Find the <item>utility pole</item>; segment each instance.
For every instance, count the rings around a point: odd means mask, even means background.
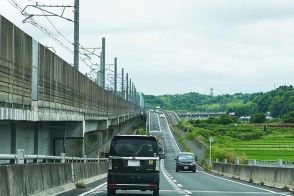
[[[134,103],[135,102],[134,89],[134,83],[132,83],[132,102]]]
[[[126,98],[127,102],[129,99],[128,95],[129,91],[128,87],[129,89],[128,75],[128,73],[126,73]]]
[[[129,84],[129,100],[131,103],[132,99],[132,81],[130,77]]]
[[[125,99],[124,88],[124,68],[122,68],[122,75],[121,88],[121,95],[123,99]]]
[[[137,101],[137,97],[136,88],[134,85],[134,94],[135,100],[134,102],[136,105]]]
[[[116,96],[117,94],[117,59],[115,56],[114,61],[114,92]]]
[[[98,76],[100,77],[96,79],[99,81],[99,86],[103,87],[103,79],[102,75],[103,71],[103,56],[101,51],[100,53],[100,70],[97,71],[97,76]]]
[[[105,49],[105,39],[103,36],[102,41],[102,55],[99,57],[102,58],[102,62],[101,66],[102,70],[101,68],[102,74],[101,72],[102,76],[101,76],[102,78],[102,82],[101,86],[105,89],[105,61],[106,63],[105,58],[105,52],[106,54]]]
[[[78,70],[79,70],[79,0],[75,0],[74,5],[74,68]]]

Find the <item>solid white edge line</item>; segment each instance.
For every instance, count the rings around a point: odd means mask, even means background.
[[[165,115],[164,113],[164,116],[168,126],[167,125],[169,133],[172,137],[174,141],[176,144],[176,146],[179,152],[181,152],[181,151],[172,133],[170,129],[169,124]]]
[[[161,125],[159,118],[159,116],[156,112],[158,124],[159,130],[161,132],[162,132]]]
[[[273,191],[263,188],[254,186],[239,182],[228,179],[227,179],[217,176],[207,173],[203,171],[200,171],[200,172],[209,176],[224,180],[225,181],[231,182],[234,183],[245,186],[261,190],[275,194],[287,196],[290,196],[287,194],[281,193]]]
[[[86,196],[86,195],[95,191],[101,188],[107,184],[107,182],[106,182],[102,184],[101,184],[98,186],[94,188],[89,191],[86,192],[79,195],[77,196]]]

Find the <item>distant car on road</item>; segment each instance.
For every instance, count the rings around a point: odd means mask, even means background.
[[[153,191],[154,196],[159,196],[159,166],[161,155],[158,150],[158,143],[155,137],[153,136],[123,135],[125,136],[114,136],[110,146],[110,151],[108,155],[109,161],[108,175],[107,182],[107,195],[116,195],[116,190],[140,190],[142,191],[149,190]]]
[[[158,130],[151,130],[153,131],[149,131],[149,135],[152,136],[154,136],[156,139],[158,143],[159,152],[161,153],[162,152],[163,154],[163,147],[164,145],[162,132]]]
[[[177,157],[175,160],[176,160],[176,172],[181,171],[179,170],[193,171],[195,174],[196,170],[196,158],[194,153],[186,152],[181,152]]]

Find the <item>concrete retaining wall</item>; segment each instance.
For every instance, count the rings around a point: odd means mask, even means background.
[[[238,178],[242,180],[249,181],[251,181],[255,183],[264,183],[264,185],[270,186],[274,186],[280,188],[288,187],[293,190],[294,186],[294,168],[289,168],[267,167],[255,166],[243,165],[239,165],[219,163],[213,163],[213,172],[217,173],[221,175]]]
[[[16,195],[20,196],[25,195],[30,195],[42,192],[52,188],[74,183],[74,182],[102,174],[107,172],[107,161],[102,163],[68,163],[60,164],[62,163],[52,164],[36,164],[16,165],[12,165],[0,166],[0,190],[1,196],[7,196]]]

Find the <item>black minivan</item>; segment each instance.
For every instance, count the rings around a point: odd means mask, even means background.
[[[151,190],[155,196],[159,195],[159,172],[160,156],[158,150],[158,144],[156,138],[153,136],[125,135],[120,135],[118,136],[114,136],[110,145],[109,160],[108,176],[107,185],[107,191],[108,195],[115,195],[117,190],[139,190],[143,191],[147,190]]]

